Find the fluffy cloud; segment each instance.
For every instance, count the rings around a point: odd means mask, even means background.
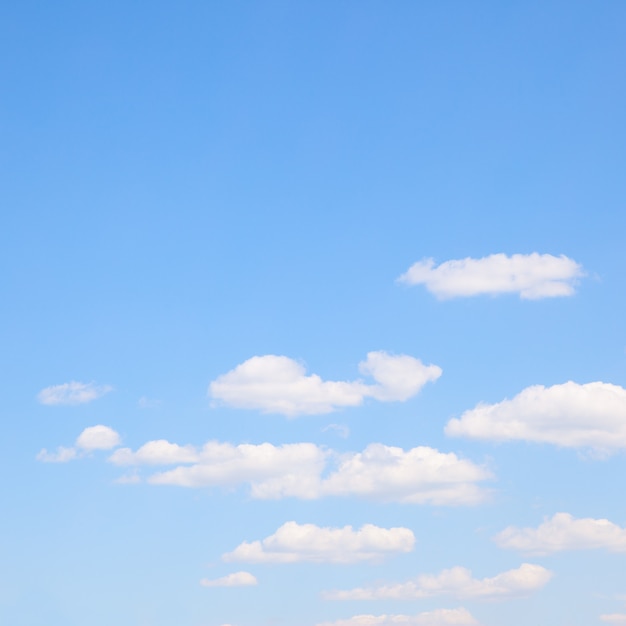
[[[101,397],[112,390],[113,387],[106,385],[97,385],[94,383],[84,383],[72,381],[71,382],[45,388],[39,392],[37,397],[40,403],[46,405],[72,405],[85,404]]]
[[[182,466],[152,475],[148,481],[154,484],[166,484],[190,487],[205,487],[220,486],[233,487],[248,483],[252,497],[263,499],[274,499],[291,496],[308,499],[319,497],[319,477],[325,466],[328,452],[310,443],[300,443],[277,446],[267,443],[257,445],[249,444],[233,445],[228,443],[208,442],[199,452],[199,462],[188,467]]]
[[[188,463],[197,463],[200,459],[199,452],[192,446],[182,446],[163,440],[157,440],[148,442],[139,448],[135,453],[129,448],[122,448],[115,451],[109,460],[116,465],[139,465],[143,464],[152,465],[164,465]]]
[[[121,440],[119,434],[109,427],[102,425],[98,425],[84,429],[77,439],[76,444],[77,447],[85,450],[106,450],[111,449],[119,445]]]
[[[356,496],[374,500],[441,505],[464,505],[475,504],[486,499],[488,492],[477,484],[492,477],[488,470],[467,460],[423,446],[407,450],[373,443],[362,451],[340,454],[310,443],[300,443],[275,446],[269,443],[232,445],[228,443],[209,442],[201,449],[173,444],[163,441],[147,442],[136,452],[126,448],[118,449],[108,460],[118,465],[177,464],[176,468],[155,473],[148,478],[149,483],[193,487],[236,486],[248,484],[252,498],[273,499],[288,497],[315,499],[326,496]]]
[[[565,513],[557,513],[552,518],[545,521],[537,528],[526,528],[508,527],[493,538],[501,548],[515,549],[534,554],[547,554],[565,550],[604,548],[612,552],[626,552],[626,529],[620,527],[606,519],[595,519],[591,518],[575,519],[572,515]]]
[[[78,458],[91,451],[98,450],[109,450],[119,445],[121,440],[119,434],[114,430],[109,427],[102,425],[98,425],[86,428],[77,437],[74,447],[67,447],[59,446],[56,452],[48,452],[45,448],[40,451],[37,456],[37,460],[44,462],[66,462]]]
[[[425,365],[417,359],[406,355],[391,355],[384,352],[369,352],[365,361],[358,364],[361,375],[373,377],[375,384],[367,384],[361,381],[325,381],[315,374],[307,375],[304,366],[298,362],[285,356],[268,355],[252,357],[210,383],[209,397],[231,407],[260,410],[264,413],[277,413],[292,417],[300,415],[325,414],[342,407],[359,406],[368,397],[385,402],[406,400],[418,393],[425,384],[440,377],[442,369],[434,365]]]
[[[581,265],[563,255],[558,257],[548,254],[533,253],[528,255],[515,254],[510,257],[504,254],[496,254],[478,259],[469,258],[447,261],[436,267],[433,259],[426,259],[412,265],[407,272],[399,277],[397,281],[410,285],[424,284],[428,290],[440,299],[488,294],[517,293],[524,299],[535,299],[573,295],[576,283],[584,274]]]
[[[606,622],[620,624],[626,624],[626,614],[619,614],[615,613],[613,614],[605,614],[600,616],[600,620]]]
[[[421,446],[406,450],[381,444],[371,444],[362,452],[342,455],[337,469],[324,480],[322,488],[324,494],[345,496],[356,495],[377,500],[413,503],[428,503],[437,505],[462,504],[473,504],[483,501],[488,494],[475,483],[491,478],[491,474],[486,469],[467,460],[460,459],[453,453],[443,453],[433,448]]]
[[[607,453],[626,446],[626,389],[616,385],[600,382],[579,384],[571,382],[547,387],[537,385],[526,388],[512,399],[493,404],[480,404],[463,414],[460,419],[450,419],[445,429],[446,434],[477,439],[502,441],[511,440],[521,440],[550,443],[564,447],[586,447]]]
[[[200,581],[200,585],[207,587],[231,587],[250,586],[254,586],[258,584],[258,582],[255,576],[248,572],[241,571],[216,579],[210,580],[205,578]]]
[[[462,567],[456,567],[443,571],[436,575],[422,575],[408,582],[365,588],[357,588],[350,590],[326,592],[325,598],[335,600],[418,599],[441,595],[448,595],[460,598],[485,599],[494,599],[524,596],[544,586],[553,575],[550,571],[538,565],[524,563],[519,568],[501,573],[492,578],[478,579],[472,578],[471,571]]]
[[[358,615],[353,617],[332,622],[323,622],[316,626],[428,626],[478,626],[477,620],[464,608],[457,609],[440,609],[428,612],[424,612],[414,616],[404,615],[382,615],[378,616],[370,615]]]
[[[351,563],[367,561],[379,561],[392,554],[411,552],[416,541],[413,532],[409,529],[400,527],[387,529],[368,524],[355,531],[350,525],[340,528],[324,528],[311,524],[299,524],[292,521],[284,524],[273,534],[261,541],[243,542],[234,551],[223,556],[223,560],[228,562],[279,563],[311,562],[318,563]]]

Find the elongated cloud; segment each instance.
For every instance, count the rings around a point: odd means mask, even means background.
[[[439,609],[432,611],[424,612],[414,616],[406,615],[357,615],[347,619],[343,619],[332,622],[323,622],[316,626],[435,626],[478,626],[478,621],[464,608],[457,609]]]
[[[355,531],[350,525],[342,528],[324,528],[311,524],[300,524],[293,521],[284,524],[273,534],[263,540],[241,543],[234,551],[223,556],[225,562],[278,563],[293,563],[302,562],[325,563],[351,563],[371,561],[379,561],[390,555],[412,551],[415,543],[415,537],[411,530],[400,527],[387,529],[368,524]]]
[[[315,374],[307,375],[303,365],[286,356],[267,355],[252,357],[209,384],[209,396],[214,400],[230,407],[259,410],[264,413],[275,413],[293,417],[301,415],[326,414],[343,407],[360,406],[367,397],[385,402],[404,401],[417,394],[425,384],[440,377],[442,369],[435,365],[425,365],[417,359],[406,355],[391,355],[381,351],[368,353],[366,360],[359,364],[359,373],[373,378],[376,384],[367,384],[359,380],[351,381],[325,381]]]
[[[324,598],[334,600],[364,600],[387,599],[401,600],[426,598],[441,595],[445,595],[466,599],[502,599],[527,595],[548,583],[552,576],[550,571],[538,565],[524,563],[519,568],[501,573],[492,578],[474,579],[470,570],[462,567],[447,569],[436,575],[422,575],[408,582],[384,585],[367,588],[357,588],[350,590],[325,592]]]
[[[427,289],[440,299],[481,295],[495,295],[507,293],[518,293],[522,299],[537,299],[572,295],[575,291],[575,284],[584,274],[581,265],[563,255],[558,257],[548,254],[533,253],[528,255],[516,254],[509,256],[502,254],[495,254],[477,259],[469,258],[447,261],[435,267],[434,259],[426,259],[412,265],[407,272],[399,277],[397,281],[410,285],[424,284]]]
[[[148,442],[139,448],[135,453],[129,448],[123,448],[116,450],[109,460],[116,465],[164,465],[190,463],[197,463],[200,459],[200,453],[192,446],[182,446],[163,440],[156,440]]]
[[[232,487],[248,485],[252,498],[273,499],[288,497],[315,499],[327,496],[361,497],[374,500],[439,505],[470,505],[484,501],[490,494],[477,484],[493,477],[488,470],[468,460],[424,446],[406,450],[381,444],[371,444],[361,452],[337,453],[310,443],[300,443],[277,446],[269,443],[233,445],[229,443],[209,442],[201,449],[158,441],[146,443],[135,452],[127,448],[117,449],[108,460],[116,465],[178,465],[173,469],[157,472],[148,478],[149,483],[191,487]]]
[[[604,614],[600,616],[600,620],[605,622],[617,624],[626,624],[626,614],[612,613],[614,614]]]
[[[567,550],[597,549],[602,548],[612,552],[626,552],[626,528],[622,528],[606,519],[598,519],[588,518],[576,519],[568,513],[557,513],[552,518],[545,521],[537,528],[526,528],[508,527],[494,537],[495,542],[502,548],[514,549],[533,554],[547,554]]]
[[[251,497],[263,499],[277,499],[292,496],[306,499],[319,498],[320,476],[325,466],[328,452],[310,443],[300,443],[277,446],[267,443],[255,445],[251,444],[242,444],[237,446],[227,443],[209,442],[197,452],[198,462],[188,466],[180,465],[174,469],[154,474],[147,480],[154,484],[165,484],[189,487],[234,487],[244,484],[249,485]],[[136,456],[129,450],[122,449],[116,452],[110,459],[114,463],[123,464],[133,459],[135,463],[146,462]],[[161,461],[173,462],[165,454]],[[153,456],[151,462],[156,461]]]
[[[236,572],[220,578],[211,580],[204,578],[200,581],[200,585],[207,587],[231,587],[252,586],[256,586],[258,582],[255,576],[248,572],[243,571],[239,572]]]
[[[600,382],[581,384],[571,382],[547,387],[537,385],[526,388],[512,399],[493,404],[480,404],[463,414],[460,419],[451,419],[445,427],[446,435],[494,441],[521,440],[549,443],[562,447],[589,448],[607,452],[626,447],[626,389],[616,385]]]
[[[106,385],[97,385],[94,383],[84,383],[72,381],[71,382],[45,388],[39,392],[37,397],[40,403],[46,405],[76,405],[88,403],[101,397],[112,390],[113,387]]]
[[[91,451],[98,450],[109,450],[119,445],[121,441],[119,434],[109,427],[102,425],[97,425],[91,427],[85,428],[78,437],[73,447],[67,447],[59,446],[56,452],[48,452],[45,448],[40,451],[37,456],[37,460],[44,462],[66,462],[80,457]]]

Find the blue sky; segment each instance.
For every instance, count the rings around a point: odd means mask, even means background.
[[[626,623],[626,511],[624,488],[626,435],[625,222],[626,7],[621,2],[161,2],[25,2],[3,7],[0,28],[0,260],[3,417],[0,540],[0,622],[20,626],[392,626],[559,624],[565,626]]]

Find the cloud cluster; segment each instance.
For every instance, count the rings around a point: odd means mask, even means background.
[[[275,533],[260,541],[243,542],[231,552],[224,555],[223,560],[227,562],[282,563],[310,562],[317,563],[352,563],[370,561],[379,561],[390,555],[412,551],[415,543],[415,537],[410,529],[399,527],[387,529],[368,524],[355,531],[350,525],[340,528],[319,527],[313,524],[298,524],[293,520],[282,525]]]
[[[488,470],[468,460],[424,446],[406,450],[381,444],[371,444],[362,451],[339,454],[311,443],[300,443],[275,446],[269,443],[233,445],[229,443],[209,442],[200,449],[189,446],[180,446],[162,440],[149,442],[134,452],[127,448],[118,449],[108,460],[119,465],[138,465],[177,464],[174,469],[157,472],[148,478],[149,483],[194,487],[235,486],[247,484],[252,497],[262,499],[294,498],[315,499],[327,496],[356,496],[375,500],[440,505],[469,505],[484,501],[489,493],[477,484],[492,477]]]
[[[252,357],[210,383],[209,395],[213,400],[230,407],[259,410],[263,413],[276,413],[291,417],[302,415],[325,414],[343,407],[360,406],[366,398],[372,398],[383,402],[404,401],[415,395],[427,383],[440,377],[442,369],[435,365],[425,365],[418,359],[405,355],[392,355],[379,351],[368,353],[366,360],[358,364],[361,375],[373,377],[375,384],[367,384],[359,380],[351,381],[326,381],[316,374],[307,374],[302,364],[286,356],[268,355]]]
[[[435,267],[434,259],[426,259],[412,265],[409,270],[398,278],[399,282],[411,285],[423,284],[429,292],[441,299],[482,295],[495,295],[507,293],[518,293],[522,299],[537,299],[573,295],[576,283],[584,274],[581,265],[563,255],[558,257],[548,254],[531,253],[508,256],[504,254],[495,254],[477,259],[469,258],[447,261]]]
[[[494,537],[495,542],[502,548],[514,549],[533,554],[542,555],[560,551],[604,548],[612,552],[626,552],[626,529],[622,528],[606,519],[596,519],[590,518],[576,519],[568,513],[557,513],[551,519],[547,519],[538,528],[519,528],[512,526],[505,529]]]
[[[357,615],[347,619],[342,619],[332,622],[323,622],[316,626],[478,626],[478,621],[464,608],[456,609],[439,609],[418,614],[413,616],[407,615],[382,615],[378,616],[370,615]]]
[[[46,405],[76,405],[88,403],[101,397],[113,389],[111,385],[98,385],[94,383],[84,383],[73,381],[70,382],[45,388],[39,392],[37,398],[40,403]]]
[[[504,599],[526,595],[542,587],[553,577],[550,571],[538,565],[524,563],[519,568],[501,573],[492,578],[474,579],[470,570],[462,567],[447,569],[436,575],[422,575],[408,582],[345,590],[326,592],[324,597],[333,600],[370,600],[387,599],[398,600],[419,599],[442,595],[446,595],[466,599]]]
[[[79,457],[91,451],[98,450],[109,450],[119,445],[121,441],[119,434],[109,427],[102,425],[97,425],[84,429],[77,438],[73,447],[67,447],[59,446],[55,452],[48,452],[45,448],[40,451],[36,458],[42,462],[66,462]]]
[[[231,587],[252,586],[256,586],[258,582],[257,578],[249,572],[242,571],[233,573],[220,578],[211,580],[205,578],[201,579],[200,584],[205,587]]]
[[[600,382],[580,384],[569,382],[548,387],[537,385],[526,388],[512,399],[493,404],[480,404],[473,409],[467,411],[458,419],[451,419],[445,427],[446,435],[496,441],[518,440],[551,443],[561,447],[590,448],[606,453],[626,447],[626,389],[616,385]]]

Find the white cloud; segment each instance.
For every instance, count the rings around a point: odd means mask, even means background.
[[[415,616],[403,615],[382,615],[378,616],[370,615],[357,615],[347,619],[342,619],[332,622],[323,622],[316,626],[428,626],[478,626],[477,620],[464,608],[457,609],[439,609],[421,613]]]
[[[136,453],[126,448],[116,451],[108,460],[119,465],[194,463],[153,474],[147,481],[153,484],[165,484],[189,487],[235,487],[245,484],[249,486],[251,497],[261,499],[277,499],[287,497],[315,499],[327,496],[355,496],[374,500],[441,505],[467,505],[479,503],[488,497],[488,491],[476,484],[493,477],[488,470],[468,460],[424,446],[407,450],[373,443],[362,451],[340,454],[310,443],[299,443],[276,446],[270,443],[233,445],[228,443],[210,442],[199,450],[189,446],[182,447],[165,441],[147,442]]]
[[[119,445],[121,440],[119,434],[109,427],[102,425],[96,425],[96,426],[85,428],[76,440],[76,447],[86,450],[106,450],[111,449]]]
[[[200,581],[200,585],[207,587],[231,587],[250,586],[254,586],[258,584],[258,582],[255,576],[248,572],[240,571],[220,578],[211,580],[204,578]]]
[[[114,430],[109,427],[102,425],[97,425],[84,429],[77,438],[73,447],[67,447],[59,446],[56,452],[48,452],[45,448],[40,451],[36,458],[42,462],[66,462],[78,458],[94,450],[109,450],[119,445],[121,440],[119,434]]]
[[[342,455],[338,468],[325,479],[322,485],[324,494],[348,496],[355,495],[378,500],[442,505],[474,504],[484,500],[489,494],[475,483],[491,478],[490,472],[470,461],[461,459],[453,453],[443,453],[433,448],[422,446],[405,451],[401,448],[372,443],[362,452]]]
[[[157,399],[153,399],[143,396],[139,398],[137,403],[138,407],[142,409],[152,409],[157,408],[161,406],[161,401]]]
[[[152,465],[166,465],[184,463],[194,463],[199,461],[200,456],[197,450],[191,445],[181,446],[169,442],[165,440],[157,440],[148,442],[139,448],[135,453],[129,448],[123,448],[116,450],[108,460],[117,465],[139,465],[143,464]]]
[[[600,616],[600,620],[605,622],[621,624],[626,624],[626,614],[619,614],[615,613],[613,614],[604,614]]]
[[[552,578],[552,572],[540,566],[524,563],[519,568],[501,573],[492,578],[478,579],[472,578],[471,571],[462,567],[456,567],[443,571],[436,575],[422,575],[407,582],[341,591],[333,591],[325,593],[324,598],[333,600],[418,599],[442,595],[447,595],[459,598],[486,599],[484,600],[524,596],[544,586]]]
[[[426,259],[412,265],[407,272],[399,277],[397,281],[410,285],[424,284],[428,290],[440,299],[474,296],[484,294],[494,295],[506,293],[519,293],[522,299],[536,299],[572,295],[575,291],[576,281],[584,275],[581,265],[563,255],[558,257],[548,254],[533,253],[528,255],[516,254],[509,256],[502,254],[495,254],[478,259],[469,258],[447,261],[435,267],[434,259]]]
[[[604,548],[612,552],[626,552],[626,529],[620,527],[606,519],[596,519],[590,518],[576,519],[568,513],[557,513],[552,518],[545,521],[537,528],[526,528],[508,527],[494,537],[497,545],[503,548],[515,549],[534,554],[547,554],[565,550],[574,550]]]
[[[138,484],[142,482],[140,476],[136,474],[127,474],[119,477],[114,482],[118,484]]]
[[[360,406],[367,397],[386,402],[406,400],[418,393],[425,384],[440,377],[442,369],[434,365],[425,365],[417,359],[406,355],[391,355],[384,352],[369,352],[365,361],[358,364],[361,374],[372,377],[377,384],[367,384],[359,380],[351,381],[325,381],[315,374],[307,375],[303,364],[285,356],[268,355],[252,357],[210,383],[209,390],[210,397],[228,406],[247,409],[257,409],[264,413],[277,413],[292,417],[300,415],[325,414],[342,407]]]
[[[328,452],[310,443],[300,443],[277,446],[267,443],[257,445],[249,444],[232,445],[228,443],[208,442],[199,453],[199,462],[189,467],[181,466],[171,470],[152,475],[148,481],[154,484],[168,484],[189,487],[209,487],[216,486],[235,487],[245,483],[249,485],[252,497],[262,499],[274,499],[291,496],[307,499],[319,497],[320,475],[324,468]]]
[[[526,388],[511,400],[506,399],[496,404],[480,404],[464,413],[461,418],[450,420],[445,429],[446,435],[498,441],[519,440],[550,443],[564,447],[586,447],[605,453],[626,447],[626,389],[616,385],[600,382],[579,384],[571,382],[547,387],[537,385]]]
[[[107,385],[97,385],[94,383],[84,383],[72,381],[71,382],[45,388],[38,393],[38,399],[41,404],[48,405],[77,405],[87,403],[99,398],[111,391],[114,387]]]
[[[412,552],[416,539],[411,529],[399,527],[387,529],[368,524],[355,531],[350,525],[340,528],[319,527],[313,524],[301,524],[291,521],[282,525],[275,533],[260,541],[242,542],[234,551],[223,556],[223,560],[227,562],[280,563],[312,562],[317,563],[353,563],[367,561],[379,561],[392,554]]]
[[[59,446],[55,452],[49,452],[44,448],[37,454],[36,459],[41,462],[50,463],[61,463],[71,461],[77,457],[77,452],[75,448]]]
[[[350,429],[346,425],[338,424],[330,424],[322,429],[322,432],[326,432],[331,431],[336,432],[338,436],[344,439],[348,438],[350,433]]]

